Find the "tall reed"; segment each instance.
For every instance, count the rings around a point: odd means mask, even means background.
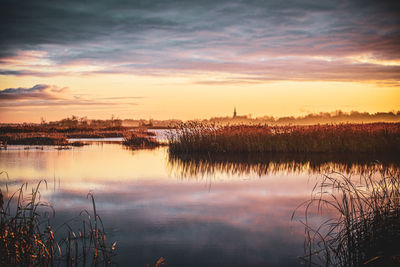
[[[322,181],[316,185],[310,200],[301,205],[305,210],[304,220],[300,221],[305,225],[305,254],[302,258],[307,266],[400,266],[400,172],[395,173],[382,169],[380,173],[372,173],[368,175],[363,175],[356,179],[338,173],[330,175],[324,175]],[[313,208],[319,211],[320,216],[323,212],[329,218],[320,224],[315,224],[316,216],[313,212]],[[295,214],[296,210],[293,214],[292,219]]]
[[[400,151],[400,123],[349,124],[329,125],[297,126],[251,126],[245,125],[220,127],[193,122],[181,125],[176,134],[170,136],[169,141],[169,150],[171,154],[188,153],[255,153],[277,152],[306,153],[394,153]]]
[[[78,218],[79,227],[75,229],[72,225],[72,220],[56,227],[53,222],[55,211],[49,203],[41,200],[40,188],[43,184],[47,187],[46,181],[40,181],[31,191],[28,195],[25,193],[28,187],[27,183],[23,184],[18,190],[9,196],[7,187],[7,196],[5,196],[0,188],[0,266],[52,266],[56,265],[75,266],[79,265],[82,266],[110,266],[112,262],[112,258],[115,254],[115,241],[111,246],[106,240],[106,235],[101,219],[97,213],[93,194],[89,193],[87,197],[92,201],[92,212],[85,210],[81,212]]]
[[[85,125],[77,126],[34,125],[29,125],[21,124],[20,125],[8,126],[0,126],[0,143],[11,145],[69,145],[68,139],[73,138],[100,138],[123,137],[127,134],[128,128],[120,126],[110,127],[94,127]]]

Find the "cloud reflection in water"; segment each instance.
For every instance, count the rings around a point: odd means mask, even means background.
[[[117,261],[122,265],[144,266],[162,257],[166,258],[169,266],[298,266],[300,262],[297,257],[303,254],[303,228],[301,224],[291,222],[290,218],[294,209],[303,201],[309,199],[311,190],[321,171],[341,170],[357,172],[361,170],[369,170],[370,159],[345,162],[329,158],[318,157],[317,159],[288,157],[230,157],[204,158],[200,157],[180,158],[169,158],[166,149],[129,151],[122,149],[120,144],[102,144],[60,151],[48,150],[32,150],[0,151],[0,169],[8,171],[10,178],[10,191],[24,181],[34,184],[40,179],[47,178],[49,190],[43,192],[43,199],[51,201],[56,211],[56,219],[61,222],[73,217],[81,210],[90,208],[90,202],[85,198],[90,189],[95,195],[98,212],[102,218],[110,241],[117,241]],[[396,161],[382,160],[383,164],[396,168]]]

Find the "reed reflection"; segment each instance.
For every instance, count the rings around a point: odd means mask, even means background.
[[[400,169],[400,163],[397,159],[383,155],[359,155],[300,154],[291,154],[285,153],[283,154],[190,154],[168,155],[168,162],[170,173],[175,176],[182,177],[195,177],[212,176],[221,173],[227,175],[245,176],[252,175],[257,175],[259,176],[282,173],[313,174],[337,172],[345,174],[363,174],[378,171],[384,169],[388,171],[392,171]]]

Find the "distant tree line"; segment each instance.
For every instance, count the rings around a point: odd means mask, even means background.
[[[81,126],[82,127],[86,126],[95,127],[118,127],[122,126],[122,120],[117,118],[116,119],[113,115],[110,120],[90,120],[86,118],[88,117],[82,117],[74,116],[73,114],[73,116],[59,120],[59,121],[46,122],[43,118],[41,124],[45,126],[69,127],[77,127]]]
[[[373,113],[353,111],[347,113],[339,110],[330,113],[328,112],[313,113],[303,116],[296,117],[292,116],[280,117],[276,118],[272,116],[266,116],[255,118],[244,116],[240,116],[239,118],[225,117],[215,117],[208,120],[203,120],[203,122],[207,122],[219,124],[262,124],[285,125],[293,124],[300,125],[335,123],[361,123],[384,122],[400,122],[400,111],[382,112]]]

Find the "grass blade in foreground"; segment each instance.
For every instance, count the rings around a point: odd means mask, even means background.
[[[302,260],[309,266],[400,266],[400,172],[392,173],[385,171],[374,173],[357,178],[347,177],[338,173],[324,176],[321,182],[315,187],[311,199],[304,204],[305,212],[305,218],[302,222],[305,226],[305,255]],[[313,208],[318,210],[320,214],[328,212],[328,217],[334,217],[320,224],[315,225],[315,217],[312,212]]]
[[[16,192],[11,195],[4,196],[0,188],[0,265],[5,266],[46,266],[61,265],[69,266],[76,265],[89,266],[93,265],[108,266],[112,265],[111,259],[115,254],[115,248],[116,242],[109,246],[106,240],[106,235],[100,218],[96,211],[95,203],[93,195],[89,194],[91,198],[93,206],[93,212],[84,211],[73,221],[78,222],[82,226],[77,229],[72,226],[73,220],[65,223],[58,227],[55,227],[52,222],[52,218],[55,212],[49,203],[40,200],[40,193],[39,189],[43,183],[47,186],[46,181],[40,181],[30,194],[26,194],[28,184],[23,184]]]

